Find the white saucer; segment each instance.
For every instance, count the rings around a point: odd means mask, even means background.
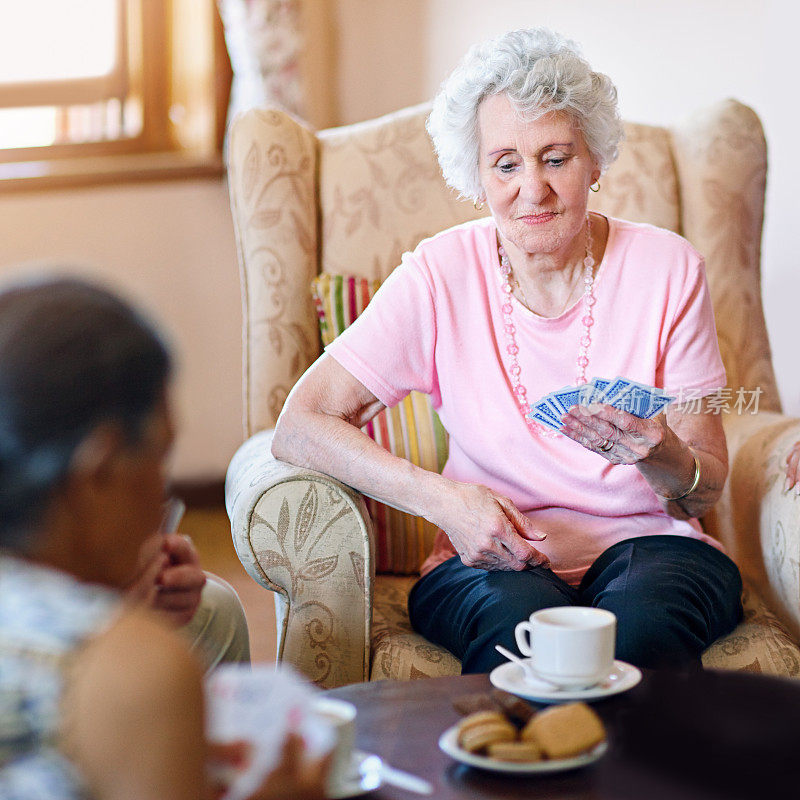
[[[377,789],[383,784],[382,771],[382,761],[375,755],[360,751],[353,751],[350,767],[347,775],[337,782],[336,786],[328,790],[325,796],[331,800],[337,800],[359,796]]]
[[[580,700],[587,701],[602,699],[629,690],[640,682],[642,675],[638,668],[621,660],[615,660],[613,669],[606,679],[594,686],[581,689],[557,689],[550,684],[525,677],[521,666],[513,662],[509,662],[495,668],[490,674],[490,681],[495,687],[529,700],[547,703],[555,703]]]
[[[603,756],[607,749],[607,742],[602,742],[586,753],[571,758],[563,759],[545,760],[527,763],[513,762],[506,762],[471,753],[461,748],[457,743],[458,735],[458,726],[456,725],[445,731],[440,737],[438,741],[439,748],[448,755],[460,762],[472,766],[497,772],[525,774],[547,773],[564,771],[588,765]]]

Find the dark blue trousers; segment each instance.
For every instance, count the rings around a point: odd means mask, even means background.
[[[579,605],[607,609],[617,616],[616,658],[643,668],[701,668],[700,653],[719,637],[731,631],[741,619],[741,576],[732,560],[712,546],[695,539],[671,534],[630,538],[608,548],[594,562],[577,588],[568,585],[547,568],[535,567],[521,572],[487,571],[464,566],[456,556],[438,566],[415,584],[409,596],[409,611],[412,628],[433,642],[446,648],[462,661],[462,673],[488,672],[506,660],[493,648],[498,642],[516,653],[514,627],[536,610],[552,606]]]

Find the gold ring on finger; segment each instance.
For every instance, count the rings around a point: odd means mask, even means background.
[[[612,441],[605,439],[599,446],[599,450],[603,452],[607,452],[611,450],[614,445]]]

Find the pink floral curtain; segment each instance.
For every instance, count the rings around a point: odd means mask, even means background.
[[[302,0],[217,0],[225,30],[225,36],[234,74],[229,117],[250,107],[278,107],[301,118],[305,116],[302,78],[300,70],[300,56],[303,43],[302,18]]]

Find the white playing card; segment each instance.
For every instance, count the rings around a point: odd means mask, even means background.
[[[262,664],[224,664],[205,677],[205,689],[208,709],[207,732],[209,740],[220,742],[246,740],[252,746],[247,766],[233,774],[233,781],[225,796],[225,800],[242,800],[252,796],[275,765],[288,731],[301,734],[311,757],[318,757],[331,750],[336,740],[331,725],[314,713],[312,706],[320,692],[297,673],[284,665],[278,667]]]

